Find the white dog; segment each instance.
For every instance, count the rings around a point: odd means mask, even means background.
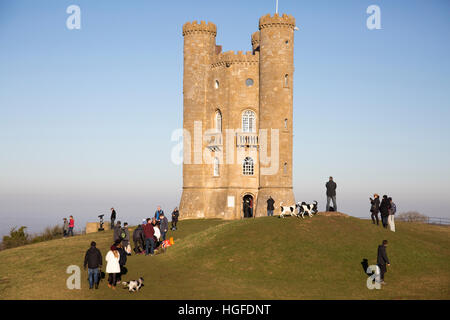
[[[133,280],[126,282],[122,282],[123,286],[124,284],[124,289],[127,288],[128,288],[129,292],[135,292],[139,291],[142,286],[144,286],[143,283],[144,280],[143,277],[141,277],[137,280]]]
[[[299,202],[295,205],[298,209],[298,213],[297,217],[301,216],[303,219],[305,214],[306,214],[310,217],[311,217],[318,212],[318,207],[317,209],[318,202],[316,201],[315,200],[313,204],[306,204],[306,202]]]
[[[280,214],[279,218],[283,218],[287,215],[292,216],[297,216],[296,211],[296,205],[288,206],[283,206],[283,202],[281,202],[280,205],[281,210],[281,214]]]

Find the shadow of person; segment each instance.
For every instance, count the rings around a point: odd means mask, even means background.
[[[361,263],[363,270],[364,273],[367,274],[368,274],[367,272],[368,266],[369,268],[368,259],[364,258],[363,259]]]

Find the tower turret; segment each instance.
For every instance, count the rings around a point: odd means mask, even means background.
[[[202,161],[203,140],[202,135],[205,128],[203,127],[206,107],[206,98],[208,86],[208,78],[210,65],[215,54],[216,47],[215,40],[217,30],[215,24],[194,21],[185,23],[182,29],[182,33],[184,37],[184,63],[183,86],[183,103],[184,107],[183,118],[183,128],[191,135],[184,137],[183,187],[183,192],[180,207],[180,214],[184,217],[198,217],[203,215],[204,201],[203,197],[204,177]],[[196,122],[203,124],[194,128]],[[193,140],[195,135],[197,135],[197,139]]]
[[[258,194],[257,216],[266,215],[266,201],[270,195],[275,200],[278,207],[282,201],[286,206],[295,203],[292,184],[292,166],[293,134],[292,130],[293,104],[293,74],[294,70],[293,57],[295,20],[291,15],[284,14],[280,16],[276,13],[273,17],[269,14],[260,18],[259,25],[260,76],[259,121],[259,128],[267,131],[267,138],[266,151],[260,150],[270,158],[270,163],[265,163],[264,155],[260,155],[260,188]],[[279,145],[272,149],[272,141],[276,136],[278,130]]]

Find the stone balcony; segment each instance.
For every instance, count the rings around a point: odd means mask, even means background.
[[[259,138],[257,133],[245,132],[240,132],[236,133],[236,146],[239,147],[255,147],[257,148],[259,144]]]
[[[220,151],[223,145],[222,138],[222,132],[217,132],[215,133],[205,133],[205,139],[207,147],[212,151]]]

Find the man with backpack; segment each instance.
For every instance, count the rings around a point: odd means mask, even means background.
[[[131,255],[131,249],[129,248],[130,236],[128,228],[128,223],[126,222],[125,221],[124,226],[121,231],[120,238],[121,238],[123,247],[128,255]]]

